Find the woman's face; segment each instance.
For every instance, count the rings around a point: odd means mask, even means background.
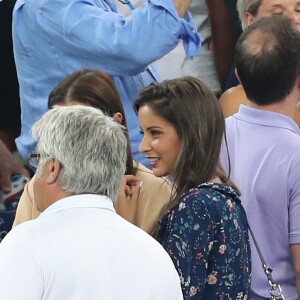
[[[160,177],[168,175],[171,171],[179,155],[181,147],[181,140],[176,130],[172,124],[168,122],[164,119],[156,115],[153,111],[149,106],[144,106],[139,109],[138,115],[141,128],[144,134],[144,136],[140,145],[140,152],[144,153],[149,160],[153,171],[154,175]]]
[[[259,8],[256,16],[251,15],[253,14],[247,13],[245,15],[246,21],[248,26],[250,25],[260,18],[274,15],[281,14],[285,15],[293,20],[298,30],[300,30],[300,0],[262,0],[262,2]]]

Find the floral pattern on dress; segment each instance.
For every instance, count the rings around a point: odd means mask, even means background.
[[[250,250],[246,215],[239,198],[231,187],[215,183],[205,183],[191,189],[182,195],[177,204],[160,222],[158,235],[162,237],[162,244],[171,257],[180,277],[184,300],[211,300],[218,299],[227,300],[247,299],[250,287],[251,265]]]

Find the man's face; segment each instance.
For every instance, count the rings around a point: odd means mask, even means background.
[[[293,20],[294,23],[299,31],[300,31],[300,0],[262,0],[262,2],[259,8],[256,16],[250,15],[252,14],[245,15],[246,21],[248,26],[250,25],[260,18],[268,16],[277,15],[285,15]]]

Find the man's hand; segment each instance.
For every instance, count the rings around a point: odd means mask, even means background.
[[[136,214],[138,205],[139,193],[140,195],[141,182],[138,178],[133,175],[125,175],[122,182],[121,186],[119,190],[118,196],[114,206],[118,214],[120,215],[128,221],[134,224],[135,224],[136,218]]]
[[[191,0],[173,0],[174,5],[179,17],[183,19],[186,14],[191,2]]]
[[[2,182],[2,189],[3,193],[9,193],[11,190],[11,185],[10,180],[12,175],[15,174],[23,174],[28,177],[29,177],[29,173],[23,166],[12,154],[7,148],[4,143],[0,140],[0,174]]]

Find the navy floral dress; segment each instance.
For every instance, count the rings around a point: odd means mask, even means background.
[[[251,259],[247,224],[245,212],[237,195],[231,187],[214,183],[205,183],[195,188],[191,189],[182,195],[178,203],[160,222],[158,234],[162,239],[162,244],[171,257],[180,277],[184,299],[188,300],[241,299],[247,299],[250,285]]]

